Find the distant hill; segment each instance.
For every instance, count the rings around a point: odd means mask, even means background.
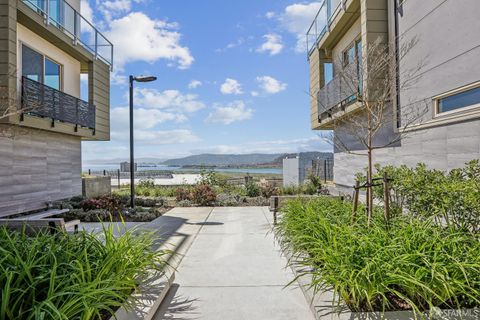
[[[288,156],[295,156],[299,154],[262,154],[257,153],[255,154],[206,154],[194,155],[182,158],[166,160],[162,164],[173,166],[259,166],[266,167],[264,166],[280,167],[284,158]],[[317,152],[303,152],[299,155],[302,157],[306,157],[308,160],[320,158],[325,159],[325,158],[329,159],[333,158],[333,153]]]
[[[294,157],[299,156],[302,158],[308,160],[306,161],[311,161],[317,159],[333,159],[333,153],[325,152],[300,152],[302,153],[297,153],[283,154],[277,158],[273,161],[270,163],[278,166],[282,166],[283,160],[284,158],[289,157]]]
[[[271,162],[278,158],[282,154],[243,154],[239,155],[233,154],[202,154],[198,155],[194,155],[176,159],[171,159],[162,163],[166,165],[177,166],[190,166],[194,165],[199,166],[203,165],[208,166],[221,166],[244,165],[253,165]]]

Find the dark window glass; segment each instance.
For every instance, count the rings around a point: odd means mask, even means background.
[[[480,88],[474,88],[454,95],[443,98],[438,100],[438,113],[446,112],[478,104],[480,104]]]
[[[60,90],[60,65],[47,58],[45,58],[45,80],[44,84],[58,90]]]
[[[22,46],[22,75],[26,77],[35,81],[43,83],[43,56],[35,51],[26,46]]]

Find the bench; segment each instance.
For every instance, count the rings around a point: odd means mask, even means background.
[[[5,226],[11,230],[20,231],[25,230],[29,234],[33,234],[42,231],[48,231],[52,234],[59,231],[65,231],[69,228],[73,227],[76,234],[81,220],[74,220],[65,222],[63,218],[51,218],[68,212],[69,212],[69,209],[50,209],[48,210],[13,218],[5,218],[5,216],[0,219],[0,226]]]
[[[21,231],[25,230],[26,234],[35,234],[39,232],[48,232],[54,234],[60,231],[64,231],[66,232],[69,227],[74,227],[74,233],[78,232],[78,225],[80,224],[80,220],[73,220],[66,223],[63,218],[47,218],[45,219],[0,219],[0,227],[4,226],[11,230],[16,231]]]

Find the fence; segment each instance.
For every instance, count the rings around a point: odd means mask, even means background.
[[[333,168],[334,166],[334,160],[332,159],[317,159],[312,161],[312,174],[318,177],[321,177],[324,181],[325,182],[334,180]]]

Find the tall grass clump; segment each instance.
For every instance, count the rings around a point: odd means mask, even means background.
[[[105,319],[111,317],[120,306],[131,307],[133,302],[131,295],[137,289],[140,282],[146,277],[148,272],[161,271],[165,265],[163,257],[168,252],[154,250],[152,246],[156,240],[152,233],[127,230],[121,235],[115,236],[115,228],[111,225],[98,234],[82,232],[75,234],[59,233],[55,235],[40,233],[34,236],[28,236],[23,233],[10,231],[0,227],[0,319]]]
[[[351,221],[352,204],[332,198],[321,198],[307,201],[293,200],[283,208],[283,214],[276,231],[285,250],[289,250],[293,257],[291,261],[309,268],[299,276],[311,275],[311,285],[316,293],[334,288],[337,303],[345,302],[352,311],[377,311],[412,310],[419,314],[434,307],[455,309],[476,307],[480,306],[480,239],[477,235],[451,227],[444,227],[434,224],[431,220],[419,219],[409,216],[394,217],[387,226],[383,220],[381,212],[377,212],[371,226],[367,228],[366,217],[362,216],[353,225]]]

